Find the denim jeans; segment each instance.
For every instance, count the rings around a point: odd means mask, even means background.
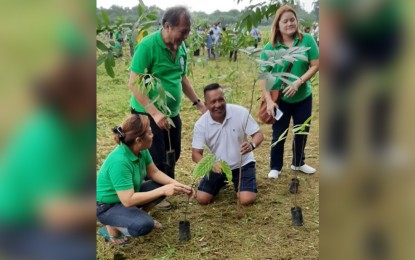
[[[104,225],[109,225],[109,226],[125,228],[130,236],[142,236],[147,234],[153,230],[154,226],[154,222],[152,218],[143,210],[137,206],[126,208],[121,203],[109,204],[101,203],[97,203],[97,217],[100,222]],[[152,181],[145,181],[141,187],[140,192],[150,191],[162,186]],[[164,196],[152,201],[158,203],[164,199]]]
[[[272,135],[272,143],[276,142],[282,134],[289,126],[292,117],[295,125],[300,125],[304,123],[311,115],[312,111],[312,94],[304,100],[297,103],[287,103],[281,100],[279,105],[279,109],[283,112],[283,116],[277,121],[272,125],[273,132]],[[304,165],[305,156],[304,151],[307,139],[307,135],[295,135],[292,145],[293,153],[292,165],[296,166],[300,166]],[[277,143],[271,150],[270,153],[270,170],[276,170],[281,171],[283,164],[284,149],[285,139]],[[309,132],[309,127],[306,127],[304,132]],[[284,135],[287,136],[288,132]]]

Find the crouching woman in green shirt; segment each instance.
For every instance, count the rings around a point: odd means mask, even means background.
[[[187,194],[189,196],[194,196],[194,190],[188,186],[184,185],[169,177],[158,169],[153,162],[150,154],[148,150],[152,143],[153,135],[147,115],[131,114],[123,123],[121,127],[116,127],[113,129],[115,140],[119,145],[110,153],[99,170],[97,178],[97,219],[107,227],[99,229],[99,234],[112,243],[122,244],[126,244],[126,236],[142,236],[147,234],[154,228],[160,227],[162,225],[151,218],[147,213],[148,210],[166,197],[181,193]],[[149,181],[143,181],[147,175]]]

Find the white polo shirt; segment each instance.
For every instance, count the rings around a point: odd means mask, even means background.
[[[239,168],[240,156],[240,146],[244,139],[245,134],[251,136],[260,130],[258,125],[249,113],[247,109],[241,106],[232,104],[226,104],[226,118],[222,124],[213,120],[209,111],[203,114],[195,124],[193,136],[192,148],[199,149],[204,149],[205,144],[219,160],[225,161],[228,163],[232,170]],[[242,155],[242,166],[243,166],[255,160],[252,152]],[[246,132],[243,131],[248,117],[248,122]]]

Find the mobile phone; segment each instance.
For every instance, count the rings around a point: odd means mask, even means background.
[[[276,108],[275,111],[275,118],[277,121],[282,117],[283,113],[279,108]]]

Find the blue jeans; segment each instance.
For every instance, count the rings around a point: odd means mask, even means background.
[[[272,135],[272,143],[276,142],[282,134],[289,126],[292,117],[295,125],[300,125],[304,123],[311,115],[312,111],[312,94],[304,100],[297,103],[287,103],[281,100],[279,105],[279,109],[283,112],[283,116],[277,121],[272,125],[273,132]],[[307,135],[295,135],[292,146],[293,154],[292,165],[296,166],[300,166],[304,165],[305,156],[304,151],[307,139]],[[271,149],[270,154],[270,170],[276,170],[281,171],[283,164],[284,149],[285,139],[284,139]],[[309,133],[309,127],[306,127],[304,131],[305,132]],[[284,135],[287,136],[288,132]]]
[[[154,226],[154,220],[143,210],[139,207],[135,206],[128,208],[124,207],[121,203],[109,204],[101,203],[97,203],[97,217],[100,222],[104,225],[109,225],[109,226],[125,228],[130,236],[142,236],[147,234],[153,230]],[[145,181],[141,187],[140,192],[144,192],[152,190],[162,186],[152,181]],[[157,203],[161,202],[164,198],[164,196],[155,200],[154,202]]]

